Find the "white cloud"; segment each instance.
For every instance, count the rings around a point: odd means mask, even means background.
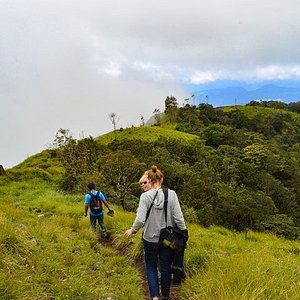
[[[276,81],[281,80],[300,80],[300,65],[270,65],[266,66],[261,66],[251,69],[229,70],[231,69],[224,70],[214,71],[196,71],[190,75],[187,81],[193,84],[200,84],[222,80],[226,79],[243,81],[250,82],[268,81],[272,80]]]
[[[222,79],[222,75],[221,77],[220,74],[212,72],[203,72],[197,71],[192,74],[191,73],[190,83],[195,84],[201,84],[209,82],[211,82],[215,81],[219,79]]]
[[[270,66],[257,68],[254,72],[255,76],[253,77],[259,80],[275,80],[296,79],[300,79],[300,65],[285,66],[271,65]]]
[[[188,96],[185,87],[187,82],[198,84],[220,79],[256,80],[277,79],[299,79],[300,43],[300,2],[296,0],[213,0],[209,1],[181,0],[112,0],[108,1],[88,0],[50,0],[0,0],[0,106],[8,114],[7,118],[0,117],[0,132],[2,143],[0,149],[0,163],[11,166],[19,162],[29,154],[37,152],[50,142],[60,127],[68,128],[76,134],[83,131],[86,135],[99,135],[111,129],[108,114],[114,110],[120,117],[120,125],[125,127],[133,122],[138,123],[140,114],[150,117],[154,107],[162,108],[166,95],[175,95],[179,100]],[[97,115],[99,122],[90,122]]]
[[[121,74],[121,70],[119,65],[115,63],[111,62],[103,69],[103,72],[112,77],[119,77]]]
[[[157,65],[147,62],[138,61],[134,61],[133,64],[133,69],[138,71],[142,71],[146,76],[149,75],[152,79],[157,80],[164,80],[168,81],[170,80],[172,81],[176,79],[176,74],[172,73],[172,69],[168,68],[167,66],[163,66]]]

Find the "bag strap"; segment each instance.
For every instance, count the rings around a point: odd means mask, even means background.
[[[100,196],[100,191],[97,191],[96,195],[98,199],[101,209],[102,207],[102,200]]]
[[[167,188],[163,188],[164,198],[164,210],[165,216],[166,228],[167,226],[167,212],[168,196],[168,190]]]
[[[154,201],[158,193],[158,189],[155,194],[151,204],[147,212],[146,217],[144,223],[145,224],[149,216],[149,215],[154,203]]]
[[[91,191],[89,194],[91,197],[96,196],[100,198],[100,192],[98,191],[97,190],[96,194],[93,194]]]

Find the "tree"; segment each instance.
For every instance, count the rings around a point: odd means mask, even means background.
[[[217,224],[220,225],[241,231],[249,229],[260,229],[262,223],[266,217],[275,214],[277,210],[271,198],[265,195],[263,192],[250,190],[243,188],[234,189],[234,188],[224,184],[219,184],[218,188],[217,203],[215,211]]]
[[[226,144],[229,137],[233,129],[230,126],[217,124],[213,124],[208,126],[203,130],[203,136],[206,140],[206,144],[213,147],[217,147],[222,144]]]
[[[176,128],[177,130],[186,132],[199,135],[203,127],[203,123],[200,119],[199,116],[199,112],[196,108],[196,106],[191,106],[187,103],[185,106],[178,109],[177,116],[176,115],[177,124]]]
[[[262,222],[262,225],[266,231],[274,233],[280,236],[284,236],[285,238],[298,239],[300,238],[300,228],[295,226],[294,222],[293,222],[292,218],[291,218],[284,214],[277,214],[275,215],[269,216],[266,220]]]
[[[199,112],[199,117],[205,125],[218,122],[220,115],[222,115],[224,114],[222,110],[218,109],[215,109],[211,104],[205,103],[200,103],[197,108]]]
[[[113,125],[115,136],[116,139],[116,126],[119,120],[119,118],[115,112],[113,112],[109,114],[109,118],[111,121]]]
[[[177,99],[173,96],[167,96],[167,98],[165,100],[165,113],[168,117],[170,121],[171,122],[175,122],[178,110],[178,104]]]
[[[81,186],[86,184],[86,177],[97,173],[97,164],[96,164],[100,151],[98,146],[96,142],[92,137],[86,138],[79,140],[74,139],[70,133],[68,129],[60,129],[56,135],[53,145],[55,146],[58,153],[58,157],[62,162],[65,169],[65,174],[61,182],[61,186],[65,191],[71,192],[82,191]]]
[[[140,118],[141,120],[141,126],[145,126],[145,120],[143,115],[142,114]]]
[[[258,170],[264,170],[272,174],[280,171],[283,170],[284,166],[284,159],[277,154],[273,152],[272,151],[268,145],[263,145],[261,144],[255,143],[253,144],[248,146],[243,149],[243,158],[244,160],[254,164]]]
[[[288,104],[288,109],[299,114],[300,114],[300,101],[296,102],[292,102]]]
[[[51,148],[55,149],[62,148],[67,145],[69,141],[73,139],[72,135],[69,130],[70,129],[66,129],[60,128],[56,134],[55,137],[54,141],[50,147]]]
[[[99,166],[102,173],[107,180],[110,185],[116,189],[118,194],[119,200],[124,209],[124,204],[125,198],[129,193],[131,184],[138,180],[138,179],[142,173],[142,168],[143,164],[138,161],[130,151],[124,151],[121,150],[102,156],[99,161]]]

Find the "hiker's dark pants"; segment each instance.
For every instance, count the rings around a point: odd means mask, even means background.
[[[160,245],[157,243],[153,243],[143,240],[144,250],[145,254],[146,270],[148,283],[151,297],[159,297],[160,295],[159,291],[158,276],[158,261],[160,266],[161,278],[161,290],[162,296],[167,298],[169,296],[171,281],[171,267],[174,255],[174,251],[170,248],[164,245]]]
[[[100,226],[102,231],[105,232],[106,230],[103,220],[103,214],[102,214],[98,216],[94,216],[90,215],[90,223],[94,231],[95,229],[96,231],[96,226],[97,220]]]

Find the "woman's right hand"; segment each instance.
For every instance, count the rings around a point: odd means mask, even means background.
[[[129,229],[125,231],[124,235],[127,237],[129,237],[133,234],[131,229]]]

